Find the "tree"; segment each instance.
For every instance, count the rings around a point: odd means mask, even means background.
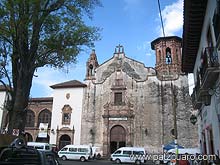
[[[90,47],[94,47],[94,41],[99,40],[99,28],[87,26],[83,21],[84,16],[91,18],[93,8],[100,5],[99,0],[0,0],[0,47],[1,45],[0,60],[1,63],[0,68],[0,74],[1,78],[5,77],[9,77],[9,70],[11,73],[10,79],[6,79],[12,84],[13,89],[10,90],[12,96],[10,113],[9,118],[9,132],[11,133],[13,129],[19,129],[20,133],[24,131],[25,123],[25,111],[28,104],[30,91],[35,70],[40,67],[46,66],[50,66],[58,68],[62,68],[67,64],[75,63],[77,55],[82,51],[85,46]],[[10,59],[10,63],[6,63],[6,59]],[[12,69],[7,70],[5,65],[8,64],[7,67]]]

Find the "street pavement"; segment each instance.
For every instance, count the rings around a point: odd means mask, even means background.
[[[68,160],[64,161],[60,160],[59,162],[63,165],[116,165],[116,163],[112,162],[109,160],[90,160],[85,162],[81,162],[76,160]],[[153,163],[152,163],[148,162],[150,163],[146,163],[143,165],[153,165]]]
[[[61,161],[59,162],[63,165],[97,165],[95,164],[100,165],[109,165],[114,163],[108,160],[91,160],[83,162],[81,162],[77,160],[67,160],[65,161]]]

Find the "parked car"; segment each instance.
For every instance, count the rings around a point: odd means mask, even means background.
[[[45,159],[48,165],[61,165],[61,164],[57,158],[58,158],[54,152],[50,151],[39,151],[44,161]]]
[[[52,150],[52,146],[51,145],[47,143],[37,142],[27,142],[27,146],[34,148],[38,150],[47,151],[51,151]]]
[[[87,145],[67,145],[61,149],[58,153],[58,156],[63,160],[71,159],[74,160],[79,160],[83,162],[87,160],[92,158],[92,150],[91,146]]]
[[[40,151],[36,149],[26,146],[24,140],[22,139],[16,139],[8,146],[4,146],[0,148],[0,164],[3,165],[25,165],[29,164],[36,165],[60,165],[60,163],[59,162],[51,151]]]
[[[112,154],[111,155],[111,160],[117,163],[117,164],[124,163],[131,163],[140,164],[145,162],[145,155],[146,153],[144,148],[138,147],[122,147],[118,149]]]

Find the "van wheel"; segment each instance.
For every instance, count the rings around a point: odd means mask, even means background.
[[[135,163],[136,165],[140,165],[141,163],[141,161],[140,160],[136,160]]]
[[[80,157],[80,161],[83,162],[87,161],[86,160],[85,157]]]
[[[119,164],[121,163],[120,159],[116,159],[115,161],[118,165]]]
[[[67,157],[66,156],[62,156],[61,159],[65,161],[66,159],[67,161]]]

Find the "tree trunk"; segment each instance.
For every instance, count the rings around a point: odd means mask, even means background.
[[[23,70],[22,74],[18,74],[17,76],[16,87],[14,93],[14,101],[13,110],[10,116],[9,127],[9,133],[12,134],[14,129],[18,129],[19,131],[19,135],[22,135],[24,132],[26,121],[26,113],[29,100],[30,89],[31,89],[33,75],[34,71],[30,72],[30,70],[21,69]]]

